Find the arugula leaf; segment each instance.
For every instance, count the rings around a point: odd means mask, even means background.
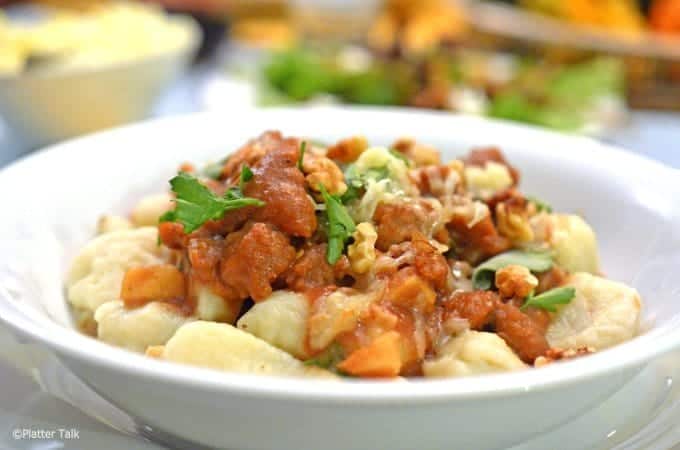
[[[297,163],[297,167],[302,173],[303,169],[303,160],[306,149],[306,141],[302,141],[300,147],[299,157]]]
[[[576,292],[575,288],[571,287],[560,287],[545,292],[537,296],[529,295],[520,309],[524,311],[529,307],[539,308],[553,312],[556,312],[556,305],[569,304],[575,296]]]
[[[472,280],[474,288],[484,290],[492,288],[495,272],[509,265],[518,265],[523,266],[534,272],[543,272],[549,270],[553,264],[552,258],[550,252],[533,252],[517,250],[511,250],[491,258],[480,265],[473,272]]]
[[[532,196],[527,196],[527,200],[535,205],[538,212],[544,212],[551,213],[553,212],[553,208],[547,203],[537,198]]]
[[[341,256],[347,241],[355,230],[355,224],[340,200],[337,196],[330,195],[322,184],[320,184],[320,190],[326,206],[326,213],[328,220],[328,244],[326,257],[329,264],[334,265]]]
[[[176,194],[175,209],[165,213],[159,218],[159,222],[178,222],[183,225],[185,233],[189,234],[199,228],[207,221],[220,219],[226,212],[248,206],[263,206],[265,203],[258,199],[243,197],[239,188],[232,188],[222,197],[217,196],[195,178],[187,173],[181,173],[170,180],[172,191]]]

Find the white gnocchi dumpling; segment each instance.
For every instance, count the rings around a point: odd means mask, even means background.
[[[546,338],[552,347],[564,349],[576,349],[584,347],[591,347],[596,350],[604,349],[632,339],[638,333],[641,304],[640,296],[635,289],[620,283],[586,273],[578,273],[571,276],[566,285],[576,288],[576,295],[568,305],[559,306],[546,333]]]
[[[483,167],[473,166],[465,166],[464,173],[468,189],[475,197],[485,199],[492,197],[495,193],[508,188],[513,185],[513,178],[508,168],[503,164],[491,161],[486,163]]]
[[[135,206],[132,211],[130,216],[133,223],[136,227],[149,226],[154,226],[158,224],[159,217],[168,211],[174,208],[173,197],[167,193],[156,194],[143,197]]]
[[[596,234],[590,226],[584,219],[577,215],[555,214],[540,214],[531,218],[531,224],[537,241],[541,243],[547,243],[554,252],[555,262],[560,266],[570,272],[586,272],[594,274],[599,273],[600,262]]]
[[[195,315],[200,320],[233,323],[235,320],[240,310],[240,305],[233,305],[227,302],[221,297],[213,292],[206,286],[198,286],[197,290]]]
[[[426,377],[453,377],[468,376],[487,373],[511,371],[525,368],[526,366],[505,342],[501,337],[493,333],[468,330],[448,341],[439,349],[437,358],[423,363],[423,372]]]
[[[308,322],[309,331],[308,342],[312,350],[319,351],[328,347],[337,336],[344,332],[353,330],[356,326],[362,315],[366,313],[371,305],[380,295],[378,290],[359,294],[340,289],[318,299],[315,303]]]
[[[66,283],[68,301],[75,307],[93,312],[102,304],[108,301],[119,299],[122,281],[125,272],[131,267],[164,264],[168,259],[168,250],[157,244],[157,230],[154,226],[128,230],[114,231],[98,236],[87,244],[74,259]]]
[[[103,234],[115,231],[127,230],[133,228],[132,222],[124,217],[115,215],[105,215],[101,216],[97,223],[97,234]]]
[[[168,342],[162,350],[160,357],[164,360],[227,371],[263,375],[334,377],[330,372],[314,366],[306,366],[300,361],[289,354],[273,346],[267,342],[228,324],[202,321],[197,321],[182,326]]]
[[[103,304],[95,311],[94,318],[97,323],[97,336],[100,340],[116,346],[143,353],[150,346],[161,345],[166,343],[182,325],[195,319],[182,314],[175,305],[159,302],[151,302],[139,308],[127,309],[121,300],[115,300]]]
[[[237,327],[260,338],[277,347],[299,358],[303,359],[308,356],[305,347],[306,326],[309,313],[309,302],[303,295],[289,291],[275,291],[270,297],[263,301],[257,303],[245,314],[238,320]]]

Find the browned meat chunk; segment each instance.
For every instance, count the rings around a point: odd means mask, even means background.
[[[511,303],[498,303],[495,311],[496,327],[497,334],[504,339],[509,346],[516,352],[521,359],[527,363],[532,364],[536,358],[545,354],[550,347],[544,335],[544,330],[530,317],[522,312],[516,306]]]
[[[509,249],[510,245],[509,240],[499,234],[491,218],[488,214],[486,217],[471,227],[468,226],[468,219],[463,216],[454,216],[449,224],[457,248],[467,260],[475,263],[482,259],[493,256]]]
[[[254,220],[262,222],[269,222],[290,235],[305,237],[310,237],[316,229],[317,223],[314,206],[305,189],[305,179],[303,174],[297,167],[300,150],[295,141],[284,140],[279,147],[268,152],[253,169],[254,177],[245,186],[245,195],[263,200],[267,204],[254,212]]]
[[[360,156],[362,152],[368,148],[368,143],[365,137],[359,136],[355,136],[349,138],[343,139],[338,142],[327,149],[327,157],[343,163],[349,163],[355,161]]]
[[[284,138],[279,131],[267,131],[258,137],[249,141],[242,147],[232,154],[225,163],[222,172],[220,179],[224,180],[237,181],[243,165],[247,165],[251,167],[255,166],[265,154],[283,146],[290,146],[297,147],[299,141],[295,138]]]
[[[220,265],[220,277],[224,285],[236,293],[237,297],[242,299],[251,296],[256,302],[266,299],[272,292],[271,283],[288,268],[295,258],[295,250],[286,235],[276,230],[272,226],[262,223],[256,223],[250,228],[246,227],[243,231],[230,234],[226,240]]]
[[[344,276],[349,268],[349,262],[344,254],[332,267],[327,261],[326,256],[327,244],[321,244],[305,249],[303,254],[295,261],[293,265],[285,274],[285,282],[291,289],[300,292],[333,284]]]
[[[411,240],[415,234],[426,235],[431,231],[433,225],[437,218],[433,208],[427,201],[407,202],[379,203],[375,211],[373,217],[378,235],[376,243],[376,248],[383,251],[387,251],[390,246]]]
[[[444,310],[444,321],[450,317],[457,317],[467,320],[471,329],[476,330],[481,330],[493,320],[493,313],[496,306],[500,301],[499,297],[495,292],[487,291],[475,291],[471,292],[455,292],[441,303]]]

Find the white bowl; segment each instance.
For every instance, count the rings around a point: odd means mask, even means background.
[[[190,18],[170,18],[178,27],[178,31],[186,34],[181,46],[149,56],[113,63],[105,63],[97,66],[62,69],[50,69],[8,77],[0,77],[0,116],[6,121],[22,148],[32,149],[73,137],[116,126],[141,120],[147,117],[162,91],[188,66],[200,43],[200,31],[197,24]]]
[[[2,216],[0,250],[0,318],[21,337],[50,349],[60,361],[89,386],[131,415],[153,435],[211,446],[244,449],[440,449],[447,448],[502,449],[540,434],[580,414],[621,388],[653,357],[680,346],[680,277],[680,206],[673,200],[680,192],[678,173],[662,165],[592,141],[510,124],[448,114],[360,109],[319,108],[302,110],[275,110],[196,115],[144,123],[68,142],[29,157],[0,172]],[[439,147],[447,159],[475,145],[498,144],[522,171],[524,190],[551,202],[558,210],[582,213],[598,232],[606,275],[637,287],[645,300],[644,321],[647,331],[627,344],[571,362],[513,373],[436,381],[382,382],[358,381],[334,382],[239,375],[165,363],[124,351],[78,334],[72,327],[62,290],[63,276],[75,251],[92,236],[98,215],[109,210],[124,212],[141,193],[162,190],[178,164],[188,159],[198,162],[223,156],[264,129],[280,129],[287,133],[331,141],[351,134],[365,134],[373,143],[387,143],[397,136],[410,135]]]

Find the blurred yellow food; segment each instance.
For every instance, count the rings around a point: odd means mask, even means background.
[[[454,3],[444,0],[387,0],[384,10],[375,20],[368,37],[369,43],[373,48],[383,51],[388,51],[397,45],[407,52],[420,52],[434,47],[443,42],[455,40],[463,34],[467,28],[464,11]]]
[[[284,19],[272,18],[249,18],[237,20],[233,25],[231,32],[233,37],[238,40],[260,47],[271,48],[284,48],[293,45],[296,40],[296,35],[290,23]]]
[[[185,28],[168,20],[161,9],[144,4],[121,2],[77,2],[70,6],[91,5],[86,11],[64,8],[49,9],[50,13],[49,19],[34,25],[14,25],[0,15],[0,75],[13,75],[23,71],[29,58],[40,60],[45,68],[55,69],[96,66],[116,62],[131,60],[169,51],[185,46],[190,37]],[[50,6],[57,6],[64,1],[50,0]]]
[[[521,0],[521,4],[526,8],[563,19],[570,22],[600,27],[627,35],[636,35],[643,31],[645,25],[645,21],[634,0],[571,0],[567,1],[559,0]]]

